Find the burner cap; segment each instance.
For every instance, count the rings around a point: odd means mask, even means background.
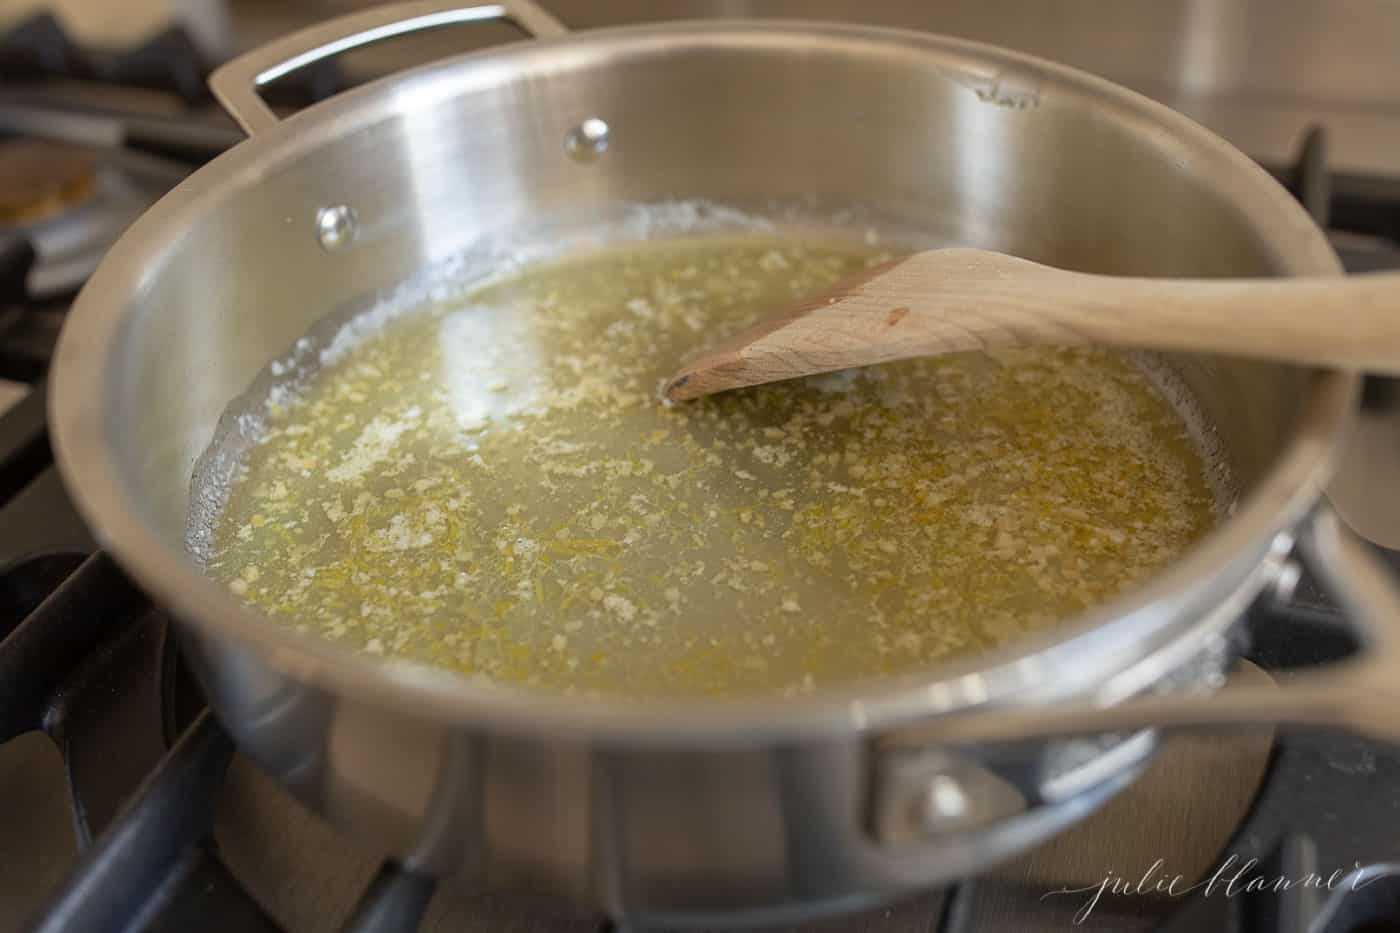
[[[26,139],[0,142],[0,224],[29,223],[50,218],[66,212],[89,200],[96,191],[96,159],[91,151],[59,143]]]

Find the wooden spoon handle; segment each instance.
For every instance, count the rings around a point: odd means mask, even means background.
[[[743,332],[681,370],[664,391],[675,401],[736,387],[912,357],[1007,346],[1101,344],[1148,349],[1236,354],[1306,364],[1400,374],[1400,273],[1302,279],[1155,279],[1094,275],[1065,271],[989,251],[959,249],[922,252],[884,266]]]
[[[1226,353],[1299,363],[1400,373],[1400,273],[1384,273],[1341,278],[1226,280],[1120,278],[1048,270],[1037,282],[984,283],[977,294],[970,294],[957,320],[965,326],[976,320],[978,336],[1000,343],[1097,343],[1153,349]],[[940,301],[924,307],[937,318],[949,321],[949,307]]]

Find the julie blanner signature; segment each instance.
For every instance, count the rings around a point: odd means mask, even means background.
[[[1138,895],[1161,895],[1180,898],[1203,888],[1204,896],[1220,895],[1230,899],[1243,894],[1280,893],[1295,888],[1312,888],[1331,891],[1344,886],[1356,892],[1379,878],[1379,873],[1369,876],[1358,862],[1349,869],[1337,869],[1328,874],[1309,872],[1296,877],[1259,873],[1259,859],[1242,860],[1232,853],[1208,879],[1188,884],[1183,875],[1167,873],[1164,859],[1155,860],[1140,876],[1133,878],[1110,871],[1098,882],[1078,888],[1064,887],[1044,893],[1040,900],[1061,895],[1085,895],[1084,901],[1073,916],[1074,925],[1080,925],[1089,918],[1105,894],[1129,896]]]

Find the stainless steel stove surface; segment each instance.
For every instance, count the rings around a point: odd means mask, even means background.
[[[569,904],[520,896],[446,891],[334,833],[238,756],[210,716],[168,638],[168,623],[99,551],[69,503],[50,460],[44,425],[44,374],[69,293],[108,241],[160,190],[237,137],[203,97],[201,48],[177,28],[133,46],[96,51],[71,41],[56,20],[40,16],[0,35],[0,130],[100,144],[59,179],[39,179],[72,201],[1,191],[0,246],[0,866],[0,930],[430,930],[557,933],[610,929],[611,921]],[[1256,731],[1169,739],[1143,778],[1082,824],[991,874],[875,912],[813,921],[792,931],[1281,930],[1333,933],[1400,928],[1400,884],[1389,866],[1400,862],[1400,752],[1343,736]],[[1400,121],[1390,99],[1346,97],[1384,72],[1399,18],[1378,10],[1369,30],[1354,17],[1323,18],[1307,4],[1127,3],[1090,14],[1085,3],[1054,17],[1029,4],[713,2],[599,4],[560,0],[547,5],[576,27],[660,15],[800,15],[942,29],[1018,46],[1100,70],[1193,111],[1267,163],[1319,218],[1328,220],[1350,270],[1400,267]],[[1334,611],[1305,582],[1289,605],[1260,605],[1244,623],[1253,644],[1235,678],[1288,677],[1288,669],[1337,657],[1352,648]],[[226,10],[245,45],[342,10],[346,3],[289,4],[242,0]],[[335,91],[359,68],[370,74],[443,49],[439,43],[319,70],[279,93],[293,107]],[[1299,35],[1315,39],[1304,74],[1291,73],[1280,57]],[[1331,884],[1242,892],[1251,879],[1301,879],[1309,873]],[[1393,418],[1392,388],[1377,381],[1368,393],[1371,418]],[[1328,139],[1347,173],[1328,170]],[[1339,75],[1318,62],[1350,62]],[[1314,117],[1328,129],[1301,134]]]

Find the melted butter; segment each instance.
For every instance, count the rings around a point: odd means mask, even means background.
[[[774,239],[672,241],[575,258],[401,317],[338,356],[294,402],[272,409],[269,428],[248,454],[214,532],[208,568],[248,602],[289,623],[374,653],[418,659],[476,676],[560,690],[637,696],[790,692],[922,668],[937,660],[989,648],[1104,601],[1172,559],[1213,523],[1213,500],[1202,463],[1180,418],[1137,367],[1106,351],[1040,349],[914,361],[739,392],[667,409],[656,401],[657,388],[688,352],[750,323],[770,308],[882,257]]]

